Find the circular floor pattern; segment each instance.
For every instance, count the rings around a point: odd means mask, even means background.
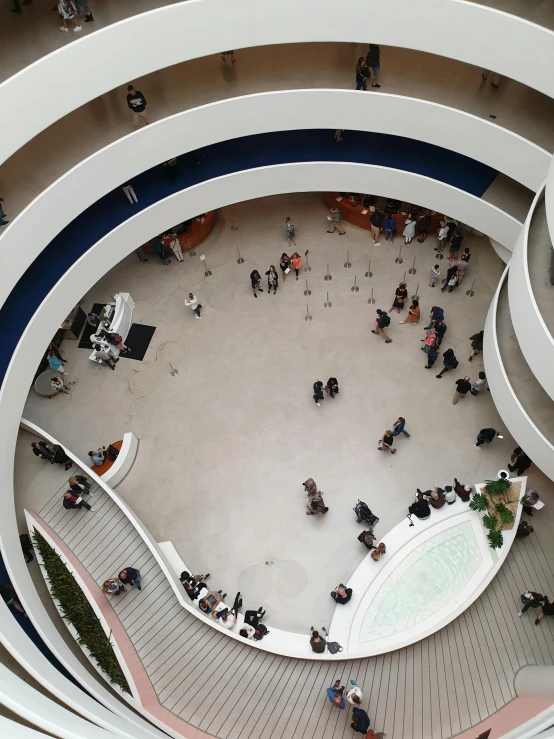
[[[237,583],[239,591],[244,594],[250,602],[263,602],[273,589],[273,586],[268,565],[251,565],[240,572]]]
[[[293,598],[303,592],[306,586],[308,578],[306,570],[301,563],[293,560],[285,560],[281,561],[277,561],[270,567],[270,575],[276,591],[281,595],[288,598]]]
[[[159,378],[157,373],[151,370],[147,370],[138,372],[130,379],[129,386],[130,390],[134,395],[143,397],[153,392],[157,386]]]

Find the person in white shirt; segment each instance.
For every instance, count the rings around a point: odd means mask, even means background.
[[[439,252],[443,250],[445,245],[448,240],[448,235],[449,229],[448,225],[445,220],[441,222],[437,237],[438,239],[438,245],[434,250]]]
[[[352,687],[348,691],[346,695],[346,700],[352,705],[360,705],[363,698],[363,694],[361,689],[357,685],[354,680],[350,680]]]
[[[185,306],[190,307],[194,311],[196,318],[201,318],[200,310],[202,306],[199,305],[197,297],[193,293],[189,293],[188,299],[185,299]]]
[[[253,639],[256,631],[254,627],[248,624],[244,624],[240,630],[239,632],[241,636],[242,636],[248,639]]]
[[[61,378],[57,377],[53,377],[50,382],[51,387],[53,391],[58,392],[63,392],[67,394],[70,392],[69,387],[65,384]]]
[[[445,500],[448,505],[450,505],[456,502],[457,497],[456,493],[453,489],[452,486],[445,486],[444,493]]]
[[[480,391],[487,389],[488,386],[486,376],[484,372],[480,370],[479,374],[478,379],[474,382],[470,393],[474,396],[478,395]]]
[[[115,365],[119,360],[118,358],[114,358],[107,350],[103,349],[99,343],[94,345],[95,352],[94,359],[99,362],[104,362],[110,366],[112,370],[115,370]]]
[[[170,235],[171,241],[170,247],[176,258],[180,262],[184,261],[183,257],[182,250],[178,237],[176,233],[173,233]]]

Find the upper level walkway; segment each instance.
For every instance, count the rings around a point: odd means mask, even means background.
[[[99,584],[127,564],[141,568],[143,591],[134,590],[111,603],[130,638],[162,706],[186,722],[218,738],[338,739],[351,735],[348,711],[333,710],[324,692],[337,678],[344,684],[354,678],[364,692],[363,704],[376,730],[385,730],[395,739],[446,739],[487,719],[515,698],[514,676],[523,665],[554,665],[553,626],[548,618],[535,628],[528,615],[518,618],[519,594],[529,587],[550,594],[554,588],[554,572],[549,562],[552,546],[547,520],[537,516],[536,535],[514,545],[501,571],[482,596],[454,622],[432,636],[405,649],[372,658],[335,663],[286,658],[268,653],[224,635],[184,610],[144,541],[109,495],[99,488],[91,499],[95,512],[63,510],[60,499],[69,473],[58,470],[55,483],[50,466],[33,457],[27,464],[35,468],[33,507]],[[17,489],[15,494],[31,509],[28,491]],[[21,432],[18,445],[28,446],[31,435]],[[16,487],[25,479],[16,468]],[[45,484],[39,484],[43,468]]]
[[[0,25],[0,47],[3,51],[0,63],[0,82],[48,54],[82,37],[135,15],[177,3],[180,0],[118,0],[117,4],[110,0],[90,0],[89,4],[95,21],[82,25],[82,34],[63,34],[59,32],[58,17],[51,12],[53,3],[46,0],[35,0],[32,3],[23,7],[21,14],[9,13],[9,3],[2,6],[2,21]],[[554,11],[551,3],[546,0],[480,0],[479,4],[511,14],[550,29],[554,29]]]

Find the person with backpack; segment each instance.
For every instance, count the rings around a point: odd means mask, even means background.
[[[428,330],[434,327],[435,323],[439,321],[443,321],[444,317],[444,310],[440,307],[434,306],[431,308],[429,326],[425,327],[427,331]]]
[[[344,693],[345,689],[344,686],[340,686],[340,680],[336,680],[334,684],[329,688],[326,689],[328,699],[332,704],[336,708],[343,709],[347,706],[344,698]]]
[[[458,367],[458,361],[455,355],[453,350],[450,348],[443,353],[443,368],[436,377],[441,380],[443,374],[454,369]]]
[[[380,309],[376,309],[377,316],[374,322],[375,328],[372,332],[377,335],[382,335],[385,340],[385,343],[391,343],[392,341],[387,334],[384,329],[390,325],[390,318],[388,314]]]
[[[421,350],[428,354],[431,347],[437,343],[437,336],[435,331],[433,327],[433,329],[427,329],[425,338],[421,340],[424,344]]]
[[[474,356],[475,356],[482,352],[483,348],[484,330],[481,331],[471,336],[470,338],[472,350],[470,355],[468,359],[471,362]]]

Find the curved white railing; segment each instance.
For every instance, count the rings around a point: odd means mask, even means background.
[[[364,95],[354,91],[328,90],[299,90],[250,95],[202,106],[164,119],[112,143],[79,164],[45,190],[0,234],[0,304],[42,249],[72,220],[92,203],[131,178],[180,152],[196,150],[217,142],[250,135],[277,131],[316,128],[343,128],[388,133],[420,140],[452,150],[486,164],[531,187],[542,185],[550,159],[548,153],[519,136],[475,116],[433,103],[392,95]],[[500,226],[501,216],[481,218],[477,211],[494,213],[478,204],[479,198],[474,198],[475,211],[455,214],[451,210],[455,204],[433,207],[477,228],[509,249],[513,248],[520,224],[512,218],[515,228]],[[428,178],[421,178],[421,190],[410,196],[409,202],[429,202]],[[373,182],[373,191],[379,192],[380,183]],[[144,243],[144,233],[136,243]],[[369,190],[366,182],[361,192]]]
[[[552,157],[547,176],[545,187],[545,204],[548,227],[552,243],[554,244],[554,157]]]
[[[498,411],[505,425],[521,447],[525,449],[536,465],[550,478],[554,480],[554,447],[542,433],[529,416],[517,397],[507,375],[502,359],[497,333],[497,325],[496,321],[499,297],[507,276],[509,268],[508,266],[502,276],[488,312],[485,325],[484,346],[483,354],[485,369],[492,396]]]
[[[508,288],[511,318],[519,345],[531,370],[546,392],[554,399],[554,375],[551,370],[554,365],[554,339],[545,322],[535,299],[529,273],[528,254],[528,243],[530,226],[537,203],[541,200],[544,191],[542,189],[536,196],[515,247],[510,265]]]
[[[377,43],[388,46],[405,47],[460,60],[481,68],[490,69],[535,88],[547,95],[554,96],[554,80],[551,72],[554,55],[554,32],[501,11],[460,0],[419,0],[415,13],[412,0],[389,0],[385,3],[351,0],[347,9],[337,8],[335,0],[282,0],[278,3],[266,3],[261,13],[258,0],[188,0],[181,3],[143,13],[102,29],[40,59],[0,85],[0,105],[3,121],[3,134],[0,140],[0,163],[44,129],[73,110],[112,89],[160,69],[192,59],[218,53],[223,49],[291,43],[336,42]],[[434,32],[438,25],[455,29],[454,33]],[[183,28],[193,30],[183,44]],[[159,44],[152,39],[164,39]]]

